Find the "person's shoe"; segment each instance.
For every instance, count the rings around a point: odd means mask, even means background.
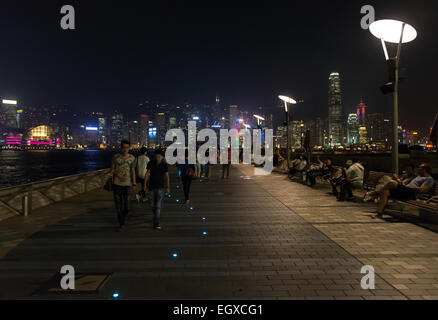
[[[140,204],[140,200],[141,198],[139,194],[135,194],[135,196],[138,204],[139,202]]]
[[[159,226],[155,226],[154,229],[158,231],[161,231],[163,229]]]
[[[190,204],[190,200],[186,200],[185,204],[188,205]]]

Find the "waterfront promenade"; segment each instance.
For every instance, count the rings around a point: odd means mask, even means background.
[[[405,221],[373,219],[373,206],[360,203],[338,203],[323,190],[314,190],[302,185],[289,182],[283,174],[255,177],[251,165],[232,166],[230,180],[219,180],[219,166],[213,169],[213,175],[208,182],[195,182],[192,186],[193,212],[174,200],[182,197],[182,190],[176,187],[180,184],[173,170],[171,177],[173,198],[165,201],[162,221],[163,231],[154,231],[151,227],[151,213],[147,204],[134,204],[127,233],[118,233],[111,193],[99,189],[37,210],[28,217],[14,217],[0,222],[0,299],[110,299],[113,292],[118,292],[121,299],[385,299],[438,299],[438,234]],[[77,273],[112,273],[111,277],[97,294],[36,294],[34,293],[64,265],[73,265]],[[363,290],[359,284],[363,276],[360,272],[363,265],[372,265],[376,272],[376,290]],[[179,253],[177,258],[172,258],[172,253]]]

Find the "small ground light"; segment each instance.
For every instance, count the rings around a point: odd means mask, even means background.
[[[205,236],[207,236],[208,233],[205,231],[204,230],[202,234]]]
[[[205,221],[206,219],[206,217],[203,217],[202,220]]]
[[[114,292],[112,295],[113,300],[114,299],[118,299],[120,295],[119,294],[118,292]]]
[[[191,206],[189,209],[192,211],[194,210],[194,207]]]
[[[178,185],[175,187],[178,189],[181,187]]]
[[[176,199],[176,203],[179,203],[181,201],[178,199]]]
[[[174,258],[178,258],[178,256],[179,256],[177,252],[173,252],[175,253],[172,253],[172,257]]]

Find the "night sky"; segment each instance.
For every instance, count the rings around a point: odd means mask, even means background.
[[[415,27],[420,35],[415,41],[404,46],[401,57],[403,66],[408,68],[409,80],[401,86],[400,103],[400,116],[402,124],[411,128],[426,128],[431,126],[433,118],[438,110],[436,99],[436,81],[438,49],[438,6],[436,1],[425,0],[407,1],[291,1],[284,2],[214,1],[118,1],[116,5],[111,1],[40,1],[2,0],[0,6],[0,97],[5,98],[17,98],[22,105],[41,106],[67,104],[78,110],[109,111],[115,108],[134,108],[141,100],[152,99],[168,103],[213,104],[217,91],[225,105],[236,104],[247,110],[262,106],[273,111],[278,119],[284,116],[276,98],[279,92],[305,99],[305,104],[294,106],[294,118],[307,120],[327,114],[328,77],[333,70],[341,74],[344,97],[344,109],[348,114],[363,99],[369,107],[369,112],[391,113],[391,98],[380,93],[379,86],[388,80],[383,52],[379,41],[360,27],[362,5],[370,4],[376,8],[376,19],[394,18],[406,21]],[[60,10],[63,4],[73,5],[76,10],[76,30],[63,31],[60,27]],[[389,47],[395,54],[395,46]]]

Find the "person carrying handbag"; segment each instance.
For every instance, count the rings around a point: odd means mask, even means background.
[[[185,203],[188,204],[190,203],[190,190],[191,184],[193,180],[196,176],[195,171],[195,165],[191,164],[178,164],[178,170],[179,170],[182,183],[184,192],[185,199]]]
[[[147,196],[144,187],[144,181],[146,174],[147,170],[147,166],[150,161],[149,157],[147,155],[147,148],[143,147],[140,150],[140,154],[137,158],[136,172],[137,180],[141,187],[141,189],[136,195],[137,202],[146,202],[147,200]]]

